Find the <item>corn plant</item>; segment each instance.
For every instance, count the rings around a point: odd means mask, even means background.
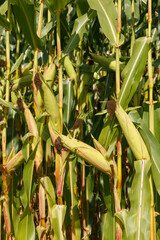
[[[159,22],[160,4],[159,0],[138,1],[130,0],[54,0],[0,0],[0,128],[1,158],[0,169],[0,184],[1,188],[0,203],[0,239],[15,240],[51,239],[58,240],[95,240],[151,240],[160,239],[160,180],[160,161],[159,157],[160,145],[160,87]]]

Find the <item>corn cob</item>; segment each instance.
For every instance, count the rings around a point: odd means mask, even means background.
[[[143,160],[141,159],[147,160],[151,159],[147,149],[147,148],[140,134],[125,111],[122,108],[119,103],[116,103],[115,113],[121,127],[124,134],[131,149],[134,155],[137,160]],[[114,102],[113,103],[114,105]]]
[[[24,159],[22,151],[19,151],[17,154],[8,161],[7,162],[3,167],[5,171],[5,172],[10,173],[18,168],[24,161]]]
[[[73,67],[72,63],[67,55],[64,59],[64,67],[67,73],[70,78],[75,80],[76,83],[77,80],[77,75]]]
[[[49,120],[51,123],[52,127],[58,131],[60,131],[60,114],[56,98],[53,93],[52,91],[45,81],[42,75],[37,73],[36,72],[35,79],[36,77],[35,82],[36,88],[39,90],[42,98],[45,109],[49,114],[50,116]]]
[[[116,71],[116,59],[110,56],[104,57],[106,56],[101,56],[91,53],[90,52],[91,58],[92,56],[93,61],[99,63],[100,65],[110,69],[114,71]],[[125,65],[121,62],[120,63],[120,70],[122,71]]]
[[[20,110],[24,112],[24,114],[28,127],[28,128],[31,134],[32,132],[33,136],[37,138],[38,136],[38,131],[36,123],[33,116],[31,112],[27,106],[22,100],[23,99],[19,98],[17,100],[17,104]]]
[[[20,89],[26,86],[30,86],[32,82],[32,74],[28,74],[24,76],[13,81],[13,85],[12,88],[13,90]]]
[[[49,128],[52,140],[53,143],[56,148],[58,153],[60,154],[65,149],[75,154],[94,166],[99,170],[109,175],[111,175],[112,174],[110,164],[111,166],[111,162],[112,161],[108,162],[101,153],[92,147],[87,144],[77,140],[78,139],[71,138],[67,136],[60,134],[56,133],[53,128],[52,130],[50,123],[49,126]]]
[[[47,82],[50,87],[54,86],[53,85],[56,74],[56,66],[54,62],[52,63],[51,63],[49,67],[48,67],[46,71],[45,70],[43,76],[44,78]]]

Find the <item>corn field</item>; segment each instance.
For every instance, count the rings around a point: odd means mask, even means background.
[[[0,240],[103,240],[160,240],[160,60],[160,0],[0,0],[0,147]]]

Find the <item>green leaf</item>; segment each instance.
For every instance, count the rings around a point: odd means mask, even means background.
[[[44,234],[46,229],[44,229],[46,228],[40,225],[39,224],[36,228],[38,236],[38,239],[41,240],[43,238],[43,234]]]
[[[12,66],[10,74],[12,74],[20,65],[23,60],[24,54],[25,53],[21,53],[21,55],[19,57],[16,61],[14,65]]]
[[[42,178],[41,177],[40,182],[45,190],[47,197],[48,202],[48,206],[49,206],[51,212],[51,208],[56,204],[56,198],[54,188],[52,183],[49,177],[47,176]]]
[[[142,37],[138,39],[135,42],[133,49],[133,53],[128,63],[122,72],[122,78],[124,79],[122,87],[119,94],[119,102],[120,104],[123,108],[127,106],[131,100],[138,86],[143,73],[145,67],[148,54],[149,46],[151,39],[146,37]]]
[[[3,17],[0,13],[0,25],[6,29],[7,30],[11,30],[11,26],[9,22],[4,18],[6,17]]]
[[[11,108],[16,111],[18,111],[18,109],[12,104],[14,103],[8,102],[6,101],[1,98],[0,99],[0,103],[4,106],[10,108]]]
[[[123,108],[126,108],[129,103],[131,100],[137,88],[143,73],[145,66],[148,54],[150,38],[143,37],[138,39],[137,39],[134,45],[133,54],[127,65],[122,72],[122,76],[124,80],[122,87],[119,94],[119,102]],[[110,120],[108,115],[106,115],[106,120],[105,122],[99,138],[100,143],[106,148],[107,147],[111,145],[111,143],[113,144],[111,150],[113,150],[114,145],[115,145],[118,134],[118,130],[116,127],[116,120],[114,116],[112,120]],[[109,155],[111,152],[110,150]]]
[[[38,145],[38,142],[34,150],[31,154],[27,162],[27,163],[24,168],[23,173],[23,179],[25,192],[27,199],[27,205],[29,205],[31,199],[31,195],[32,181],[33,176],[34,162],[35,157]]]
[[[42,30],[41,33],[41,38],[45,37],[49,32],[52,28],[53,26],[53,22],[48,22]]]
[[[55,1],[51,0],[44,0],[44,4],[48,7],[48,10],[49,8],[52,14],[54,14],[52,13],[56,10],[63,10],[65,7],[70,1],[71,0],[59,0]]]
[[[76,184],[77,179],[77,175],[75,171],[76,167],[76,157],[74,157],[74,159],[68,164],[70,164],[69,167],[68,175],[70,175],[68,183],[70,191],[72,191],[73,195],[72,202],[73,207],[72,210],[72,214],[73,224],[75,232],[75,239],[79,240],[81,237],[81,227],[79,215],[78,199],[77,196],[75,194],[75,189],[77,186],[77,182]]]
[[[115,209],[114,202],[114,198],[110,191],[110,185],[108,176],[104,174],[101,175],[102,192],[106,208],[107,208],[107,213],[104,213],[102,216],[101,228],[102,234],[102,239],[107,240],[112,240],[116,238],[115,234],[116,232],[115,216],[114,215]]]
[[[116,71],[116,59],[113,57],[109,55],[107,56],[100,56],[93,53],[90,53],[91,57],[92,57],[93,61],[99,63],[100,65],[105,67],[111,70]],[[123,70],[125,65],[121,62],[120,63],[120,68],[121,72]]]
[[[78,17],[82,16],[83,15],[88,11],[89,7],[89,6],[86,0],[79,0],[76,2],[77,8],[77,13]]]
[[[29,208],[27,207],[24,212],[22,218],[19,223],[18,228],[16,239],[19,240],[35,240],[35,226],[33,221],[32,214]]]
[[[36,13],[34,9],[34,5],[29,2],[25,0],[10,0],[10,2],[13,6],[14,14],[17,21],[25,37],[25,38],[35,51],[37,49],[42,49],[42,41],[38,37],[36,33],[36,24],[35,19]]]
[[[115,218],[113,214],[111,214],[113,213],[109,211],[106,213],[102,214],[102,220],[101,224],[102,238],[104,240],[111,240],[115,239]]]
[[[139,128],[140,134],[142,135],[143,139],[144,140],[150,154],[151,158],[152,165],[151,166],[152,173],[154,182],[157,190],[160,195],[160,180],[159,182],[160,176],[160,163],[159,158],[160,144],[156,138],[146,126],[147,125],[143,123],[145,122],[142,122]]]
[[[159,125],[160,121],[160,102],[158,102],[154,104],[154,134],[157,139],[159,142],[160,144],[160,129]],[[147,127],[149,128],[149,105],[146,103],[144,103],[144,106],[143,119],[145,122]]]
[[[106,36],[110,41],[111,44],[116,45],[117,41],[117,12],[114,4],[112,0],[105,0],[107,1],[99,0],[88,0],[88,2],[91,8],[97,11],[98,18],[101,26],[102,30]],[[122,34],[121,35],[120,43],[122,43],[124,38]]]
[[[66,210],[66,206],[62,205],[54,205],[52,209],[52,227],[54,231],[54,239],[57,240],[65,240],[65,238],[63,232],[63,226]]]
[[[0,14],[2,14],[2,15],[6,13],[8,8],[8,2],[6,0],[0,7]]]
[[[28,155],[30,142],[30,138],[33,137],[33,134],[29,132],[30,133],[25,134],[22,139],[22,143],[23,143],[21,150],[22,148],[22,151],[23,155],[26,161],[28,160]]]
[[[13,81],[13,85],[12,89],[14,90],[21,89],[27,86],[30,86],[32,82],[32,77],[33,79],[32,74],[28,74],[24,76]]]
[[[84,33],[87,32],[86,28],[86,24],[89,20],[95,16],[95,11],[91,10],[89,10],[88,13],[85,14],[75,20],[74,26],[72,32],[71,37],[67,44],[67,45],[64,50],[64,54],[66,54],[70,52],[76,48]]]
[[[123,223],[125,228],[127,239],[128,240],[145,240],[150,238],[150,213],[151,199],[151,195],[149,179],[148,174],[150,167],[150,161],[148,160],[140,160],[134,162],[135,168],[135,174],[132,185],[130,195],[130,200],[131,208],[129,212],[128,213],[125,209],[122,213],[116,213],[116,215]]]
[[[124,8],[126,16],[127,19],[130,25],[132,24],[132,7],[131,3],[132,4],[130,0],[125,0],[124,3]],[[140,6],[140,2],[139,1],[135,1],[134,4],[134,22],[135,24],[138,20],[139,21],[140,16],[139,12],[140,8],[139,4]]]
[[[71,111],[73,110],[74,104],[74,96],[73,81],[68,79],[65,81],[64,82],[64,87],[63,85],[64,91],[64,99],[63,97],[64,104],[63,102],[64,108],[64,113],[63,118],[64,116],[64,122],[68,124],[71,116]]]

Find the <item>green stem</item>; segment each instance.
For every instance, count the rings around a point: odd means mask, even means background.
[[[35,50],[34,57],[33,75],[33,87],[34,103],[34,108],[36,116],[41,112],[40,106],[40,102],[41,100],[39,92],[38,93],[34,83],[34,79],[36,72],[37,74],[38,68],[38,50]],[[44,6],[43,1],[41,1],[40,8],[39,16],[38,27],[37,34],[40,39],[41,33],[42,24],[43,14],[43,10]]]
[[[1,240],[2,230],[1,231],[2,227],[1,219],[2,213],[2,202],[0,200],[0,240]]]
[[[3,207],[6,214],[4,216],[5,223],[6,229],[6,238],[9,239],[10,239],[11,227],[10,215],[9,208],[8,186],[9,188],[6,177],[3,173],[2,179],[3,177],[3,188],[5,196],[5,200],[3,204]],[[8,31],[6,31],[6,63],[7,67],[6,86],[6,95],[5,100],[8,101],[9,101],[9,95],[10,77],[10,32]],[[4,108],[4,124],[2,132],[2,151],[3,163],[4,165],[7,159],[6,145],[7,139],[7,127],[6,129],[7,124],[7,120],[8,112],[7,108]],[[11,7],[10,9],[10,4],[8,1],[8,9],[7,16],[7,20],[10,21],[10,13]]]
[[[20,42],[19,35],[18,35],[20,31],[18,24],[17,22],[17,30],[18,34],[17,35],[17,39],[16,52],[16,60],[17,60],[19,56],[20,46]],[[16,71],[16,79],[20,78],[19,77],[19,68],[17,68]]]
[[[121,135],[120,132],[117,140],[117,164],[118,176],[117,187],[119,198],[120,202],[121,200],[121,192],[122,176],[122,163],[121,159],[122,153],[121,138]]]
[[[73,183],[73,179],[72,181],[73,177],[72,170],[73,172],[72,167],[72,161],[69,157],[69,167],[70,181],[71,196],[71,203],[72,217],[72,240],[75,240],[75,231],[74,216],[74,209],[73,211],[74,205],[74,194],[73,190],[74,188]]]
[[[154,110],[153,93],[153,84],[152,67],[152,48],[151,43],[150,43],[148,55],[148,67],[149,85],[149,127],[150,131],[154,134]],[[150,176],[150,180],[151,196],[151,227],[150,240],[155,240],[156,236],[155,235],[155,228],[154,205],[154,194],[153,187],[152,176]],[[148,37],[151,37],[152,17],[152,0],[148,0]]]
[[[120,210],[121,192],[122,174],[122,168],[121,149],[121,141],[120,134],[117,141],[117,163],[118,177],[117,186],[116,184],[114,188],[115,206],[115,210],[116,212]],[[119,45],[121,29],[121,0],[118,0],[117,13],[117,34],[116,59],[116,95],[118,99],[118,97],[120,90],[120,67],[119,58],[120,52]],[[116,218],[116,240],[121,240],[122,238],[122,227],[120,222],[119,219]]]
[[[59,85],[59,105],[61,120],[61,134],[63,131],[63,86],[62,69],[62,65],[60,64],[58,69]],[[60,11],[57,11],[57,50],[58,60],[62,59],[61,58],[61,44],[60,27]],[[59,1],[57,1],[57,4],[59,4]]]
[[[49,48],[49,62],[48,60],[49,66],[51,64],[52,60],[52,54],[53,56],[52,47],[52,33],[50,33],[48,34]],[[51,20],[51,14],[49,10],[48,11],[48,22],[52,21]]]
[[[134,43],[135,41],[135,37],[134,24],[135,26],[134,17],[134,0],[132,0],[132,32],[131,43],[130,56],[132,56]]]

